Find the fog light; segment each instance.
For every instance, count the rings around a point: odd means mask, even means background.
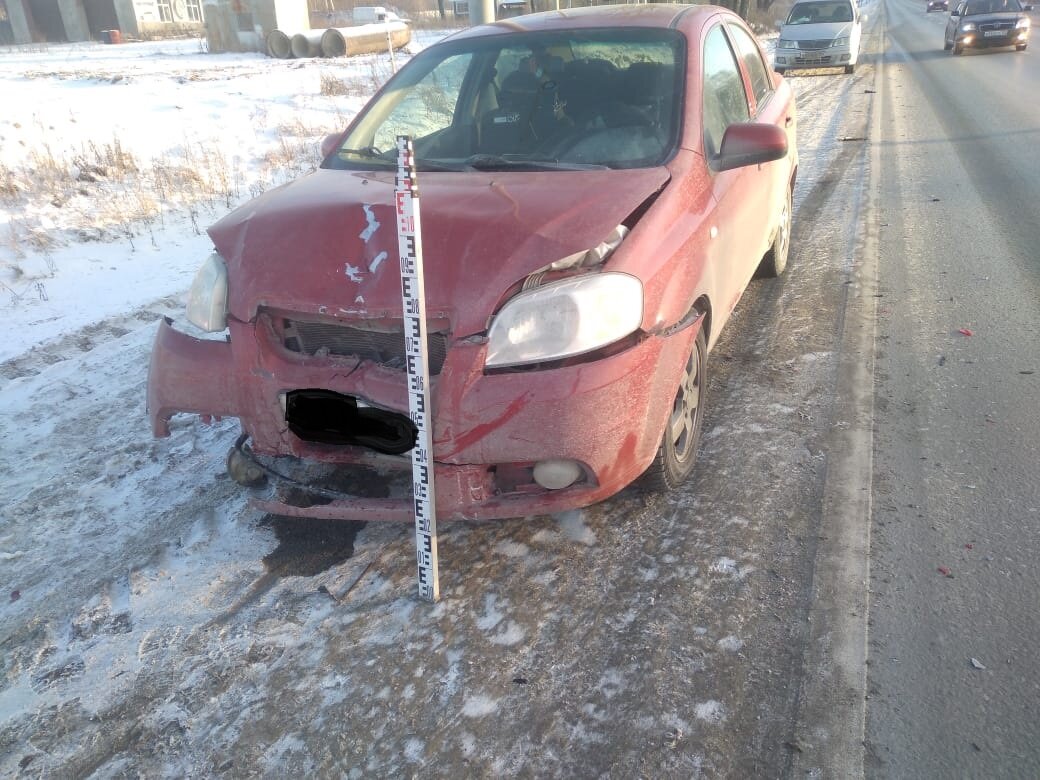
[[[786,64],[786,57],[776,57],[776,63],[779,64]]]
[[[850,54],[842,54],[840,58],[840,61],[848,61],[850,58]]]
[[[533,470],[533,476],[536,483],[547,490],[556,490],[568,487],[578,480],[583,472],[581,466],[576,462],[571,460],[555,459],[536,463]]]
[[[973,41],[973,36],[971,35],[967,35],[962,39],[962,43],[966,45],[971,44]]]

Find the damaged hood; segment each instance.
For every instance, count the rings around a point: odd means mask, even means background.
[[[483,331],[493,310],[508,288],[534,271],[565,256],[595,247],[646,199],[668,182],[668,170],[658,169],[531,172],[440,172],[419,174],[421,232],[428,317],[450,320],[454,334],[460,337]],[[208,232],[229,269],[229,310],[239,320],[250,321],[260,306],[347,318],[394,318],[402,316],[398,241],[395,215],[393,172],[362,172],[322,169],[249,202],[215,224]]]

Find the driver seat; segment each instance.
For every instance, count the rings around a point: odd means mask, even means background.
[[[494,154],[505,154],[525,151],[537,140],[532,127],[532,120],[538,107],[540,82],[532,72],[515,71],[504,78],[498,97],[499,107],[485,113],[480,122],[479,152]]]

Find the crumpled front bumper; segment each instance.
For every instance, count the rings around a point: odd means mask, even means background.
[[[484,374],[484,345],[472,343],[453,343],[440,375],[431,378],[437,511],[440,519],[498,519],[556,512],[591,505],[621,490],[644,471],[656,453],[687,356],[700,326],[699,322],[667,337],[650,336],[621,353],[590,362],[540,371]],[[201,340],[180,332],[166,319],[159,326],[149,368],[147,407],[155,436],[169,435],[169,418],[177,412],[239,417],[257,455],[288,456],[323,463],[377,463],[410,469],[409,457],[392,459],[353,447],[334,447],[300,440],[289,431],[282,402],[285,393],[295,389],[321,388],[363,399],[379,406],[407,414],[408,404],[404,373],[381,365],[338,358],[304,356],[286,351],[262,324],[230,321],[228,341]],[[302,507],[276,500],[253,501],[261,510],[284,515],[341,519],[406,521],[414,517],[410,499],[350,498]],[[586,477],[566,489],[548,490],[531,485],[505,490],[496,478],[501,470],[550,459],[571,459],[583,465]]]

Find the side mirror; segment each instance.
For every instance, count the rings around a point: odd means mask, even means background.
[[[958,17],[960,16],[959,12],[957,8],[954,8],[951,12],[951,17]]]
[[[777,20],[776,19],[775,26],[778,31],[781,30],[784,24],[783,20]]]
[[[343,135],[343,132],[327,135],[322,141],[320,147],[320,152],[322,159],[327,158],[338,146]]]
[[[777,126],[766,123],[737,123],[729,126],[724,133],[718,156],[710,162],[710,167],[717,172],[753,165],[766,163],[784,158],[788,151],[788,139],[785,131]]]

